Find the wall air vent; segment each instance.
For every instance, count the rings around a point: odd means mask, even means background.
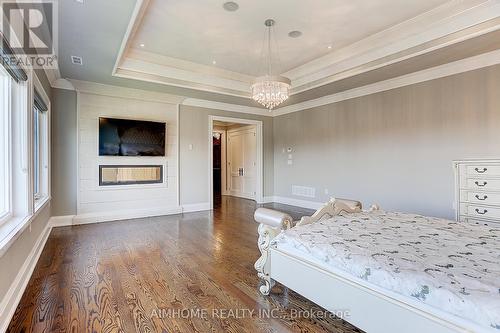
[[[292,195],[305,197],[310,198],[315,198],[315,188],[303,186],[292,185]]]
[[[83,61],[82,57],[76,56],[71,56],[71,60],[73,64],[78,65],[83,65]]]

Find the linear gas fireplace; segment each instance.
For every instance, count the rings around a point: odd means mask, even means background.
[[[163,165],[99,165],[99,186],[133,185],[136,184],[150,184],[163,183]]]

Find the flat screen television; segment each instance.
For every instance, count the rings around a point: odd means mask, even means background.
[[[99,117],[99,156],[165,156],[166,123],[162,122],[144,121],[124,119],[107,118]]]

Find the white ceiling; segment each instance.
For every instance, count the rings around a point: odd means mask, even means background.
[[[443,0],[424,0],[414,1],[392,0],[300,0],[236,0],[241,7],[235,12],[227,12],[222,8],[223,0],[184,0],[180,1],[166,0],[150,0],[147,10],[132,40],[131,48],[141,48],[139,44],[144,44],[144,51],[253,76],[263,75],[261,67],[261,53],[265,30],[263,23],[266,18],[274,18],[277,22],[275,29],[281,61],[281,72],[285,72],[331,52],[327,47],[333,45],[332,51],[337,50],[427,11],[449,1]],[[296,39],[288,37],[288,31],[299,30],[303,32],[302,36]]]

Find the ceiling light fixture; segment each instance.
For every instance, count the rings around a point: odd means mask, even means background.
[[[326,48],[331,49],[332,49],[332,46],[330,45]]]
[[[239,5],[235,2],[231,1],[227,2],[226,1],[223,5],[223,8],[227,11],[233,12],[238,10],[239,9]]]
[[[272,18],[265,21],[265,25],[267,28],[267,64],[267,75],[263,76],[257,78],[251,87],[252,97],[255,101],[269,109],[270,111],[288,99],[291,82],[288,78],[278,75],[273,75],[271,41],[272,27],[276,24]],[[279,59],[279,54],[277,58]]]
[[[145,46],[144,42],[143,44],[142,42],[140,45],[141,48],[144,48]]]
[[[293,31],[292,31],[288,33],[288,36],[292,38],[297,38],[301,36],[302,34],[302,32],[297,30]]]
[[[216,65],[217,63],[214,59],[212,62],[213,65]]]

